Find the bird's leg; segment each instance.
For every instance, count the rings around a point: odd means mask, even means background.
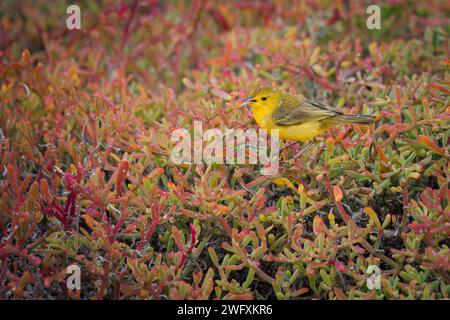
[[[295,141],[293,142],[288,144],[284,146],[279,150],[282,151],[283,159],[289,159],[288,154],[288,150],[287,148],[297,143],[299,141]]]
[[[307,164],[308,168],[310,163],[314,163],[315,164],[319,158],[321,154],[325,151],[325,143],[323,142],[321,142],[318,148],[318,151],[313,155],[309,158],[308,165]]]
[[[284,150],[284,149],[289,147],[299,142],[297,141],[295,141],[282,147],[282,150]]]
[[[304,151],[305,151],[314,143],[310,142],[307,145],[301,149],[293,158],[294,159],[296,159],[302,155]]]
[[[290,158],[288,162],[286,163],[291,164],[292,162],[296,162],[294,161],[304,153],[302,152],[305,152],[310,146],[314,144],[314,142],[312,141],[310,142],[305,146],[301,148],[301,149],[294,157]]]

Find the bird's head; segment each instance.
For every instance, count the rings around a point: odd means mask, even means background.
[[[277,90],[270,87],[264,86],[252,91],[248,97],[242,100],[241,106],[249,106],[253,109],[263,110],[268,111],[273,111],[278,105],[280,101],[281,97],[281,93]]]

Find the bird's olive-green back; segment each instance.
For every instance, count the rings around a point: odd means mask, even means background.
[[[318,121],[332,117],[343,115],[343,114],[317,101],[305,99],[304,97],[297,97],[287,94],[282,94],[282,98],[279,105],[272,114],[272,119],[275,124],[282,126],[296,125],[312,121]]]

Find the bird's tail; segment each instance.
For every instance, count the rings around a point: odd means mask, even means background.
[[[339,123],[340,122],[350,123],[365,124],[369,124],[375,121],[375,119],[373,116],[367,115],[344,115],[336,117]]]

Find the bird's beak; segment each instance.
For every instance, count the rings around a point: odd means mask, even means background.
[[[249,97],[245,97],[247,98],[240,99],[241,103],[240,106],[243,107],[248,105],[252,102],[251,99],[253,98]]]

